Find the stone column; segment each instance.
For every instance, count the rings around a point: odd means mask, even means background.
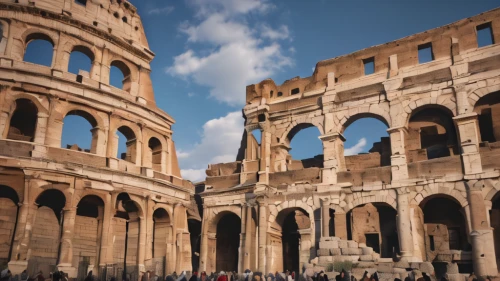
[[[266,130],[261,130],[261,139],[260,152],[259,179],[259,183],[266,184],[270,183],[269,182],[270,162],[271,155],[270,150],[271,152],[271,133]]]
[[[405,127],[394,127],[387,130],[390,134],[391,150],[391,167],[392,177],[394,181],[408,179],[409,176],[408,171],[406,154],[405,147],[405,142],[407,131]]]
[[[267,205],[263,202],[259,202],[259,221],[258,219],[259,225],[259,244],[258,270],[261,272],[269,272],[266,263],[267,236],[267,226],[268,214]]]
[[[105,130],[97,126],[91,129],[92,137],[92,142],[90,150],[90,152],[100,156],[105,156],[107,148],[106,147],[106,139]]]
[[[25,200],[23,203],[19,203],[19,207],[18,220],[16,227],[16,231],[13,243],[11,259],[8,264],[9,269],[13,275],[20,274],[27,268],[28,260],[28,254],[30,243],[30,239],[32,230],[33,220],[35,216],[36,210],[36,206],[28,203]],[[26,192],[24,197],[27,197]]]
[[[200,259],[199,270],[202,271],[206,271],[207,269],[207,259],[208,243],[207,226],[206,224],[208,220],[208,212],[209,208],[204,208],[203,213],[202,227],[201,231],[200,252]]]
[[[329,226],[330,214],[330,210],[329,203],[327,200],[323,200],[322,203],[322,237],[330,237]]]
[[[101,241],[100,246],[101,244],[99,255],[99,265],[101,271],[109,264],[113,264],[113,229],[111,221],[114,214],[114,210],[113,205],[110,194],[106,194],[106,200],[104,208],[103,216]]]
[[[38,144],[44,144],[45,142],[45,138],[48,122],[48,114],[39,111],[37,119],[36,130],[34,138],[34,142]]]
[[[322,180],[323,184],[337,184],[337,172],[345,170],[344,147],[344,143],[345,139],[343,135],[339,133],[330,133],[319,137],[323,143],[324,157],[324,167],[322,170]]]
[[[139,271],[145,269],[144,263],[145,261],[145,256],[146,236],[146,219],[144,214],[143,216],[139,218],[139,239],[138,252],[137,263]]]
[[[57,266],[58,270],[61,270],[68,273],[69,278],[76,278],[77,273],[76,268],[72,267],[73,253],[73,239],[75,222],[76,214],[76,208],[70,208],[64,209],[63,216],[63,232],[61,240],[61,245],[59,257],[59,263]]]
[[[477,276],[496,275],[498,271],[496,263],[496,259],[492,229],[489,225],[487,218],[486,209],[481,191],[482,182],[478,182],[474,187],[470,187],[468,194],[468,199],[470,214],[470,227],[471,225],[470,233],[472,248],[472,255],[474,270]]]
[[[453,118],[454,119],[458,129],[460,145],[462,149],[462,158],[464,170],[466,177],[472,175],[482,173],[481,158],[479,152],[479,142],[480,138],[477,114],[473,112],[469,113],[463,114]]]
[[[408,193],[397,193],[397,225],[400,250],[402,256],[408,258],[413,256],[413,241],[411,229],[410,210],[408,199]]]
[[[0,135],[3,139],[7,138],[9,125],[8,123],[10,115],[10,113],[9,111],[5,111],[6,109],[4,110],[0,110]]]
[[[252,216],[252,207],[247,205],[246,210],[246,218],[245,229],[244,252],[243,250],[244,269],[248,269],[250,268],[251,260],[251,246],[252,238],[251,234]]]

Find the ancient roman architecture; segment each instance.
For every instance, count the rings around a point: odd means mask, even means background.
[[[365,270],[378,271],[383,280],[403,279],[410,268],[441,276],[446,272],[452,280],[464,280],[462,274],[474,271],[477,275],[498,275],[500,261],[500,43],[500,8],[452,24],[343,56],[318,62],[312,76],[304,78],[295,77],[278,86],[270,78],[246,89],[246,104],[244,108],[245,132],[236,162],[209,165],[202,199],[204,204],[200,256],[200,270],[243,270],[247,268],[263,272],[326,268],[330,270],[338,264],[351,262],[354,275],[359,279]],[[388,137],[375,144],[368,154],[344,156],[344,131],[354,122],[362,118],[376,118],[387,126]],[[300,161],[290,157],[291,140],[299,131],[309,127],[317,127],[323,147],[323,155]],[[254,137],[253,130],[260,130],[260,140]]]
[[[123,0],[0,0],[0,134],[0,261],[16,275],[26,268],[32,276],[41,269],[46,278],[50,272],[58,269],[68,273],[70,278],[82,280],[90,269],[103,281],[115,276],[120,281],[124,273],[132,280],[137,280],[145,270],[152,270],[162,276],[167,272],[190,270],[198,258],[192,254],[190,241],[196,241],[201,227],[199,212],[193,203],[194,185],[181,178],[172,137],[173,118],[156,107],[150,75],[150,63],[155,54],[149,49],[141,21],[134,6]],[[81,118],[87,121],[92,129],[86,133],[91,143],[85,148],[62,142],[62,134],[69,129],[71,118]],[[68,66],[76,54],[86,56],[90,63],[88,69],[70,73]],[[39,65],[29,62],[28,50],[40,42],[50,45],[49,50],[37,47],[31,57],[49,59],[48,65]],[[110,78],[115,70],[124,78],[121,87],[110,86]],[[127,151],[119,154],[118,143],[124,143]]]

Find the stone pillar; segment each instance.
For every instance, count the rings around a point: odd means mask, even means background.
[[[36,210],[35,205],[27,203],[29,201],[23,201],[23,203],[19,203],[19,209],[18,218],[15,235],[12,247],[12,252],[11,259],[8,264],[9,269],[13,275],[20,274],[27,268],[28,260],[28,252],[30,244],[30,239],[32,230],[33,220],[35,216]],[[25,191],[25,200],[27,200],[27,194]]]
[[[330,210],[329,203],[327,200],[323,200],[322,203],[322,237],[330,237],[329,226],[330,214]]]
[[[111,221],[114,214],[114,209],[110,194],[106,194],[105,197],[106,201],[105,202],[104,210],[103,214],[102,231],[99,256],[99,265],[101,271],[109,264],[113,264],[113,229]]]
[[[137,264],[139,271],[144,270],[145,272],[145,265],[144,267],[145,257],[146,237],[146,219],[144,214],[143,216],[139,218],[139,239],[138,251]]]
[[[468,198],[470,214],[470,227],[471,225],[470,233],[472,248],[472,255],[474,270],[477,276],[484,276],[488,275],[493,276],[497,274],[498,272],[496,261],[492,228],[489,226],[484,199],[482,195],[480,186],[482,186],[482,182],[479,182],[478,187],[471,187],[468,193]]]
[[[244,269],[248,269],[250,268],[251,260],[251,246],[252,238],[251,234],[252,216],[252,207],[247,205],[246,210],[246,216],[245,231],[245,235],[243,256],[244,264],[243,262]]]
[[[7,138],[9,125],[8,123],[9,121],[10,113],[9,111],[1,110],[0,111],[0,133],[1,138],[5,139]]]
[[[167,174],[167,157],[168,155],[166,150],[162,150],[161,153],[161,168],[160,172],[164,174]]]
[[[453,118],[458,128],[459,140],[462,152],[462,158],[464,170],[466,177],[472,175],[482,173],[481,158],[479,152],[479,142],[480,138],[477,114],[473,112],[469,113],[463,114]]]
[[[57,266],[58,269],[67,273],[69,278],[77,278],[77,273],[76,268],[72,267],[73,253],[73,239],[75,222],[76,214],[76,208],[70,208],[64,209],[63,216],[63,232],[61,240],[61,246],[59,256],[59,263]]]
[[[261,130],[261,135],[260,156],[259,183],[266,184],[270,183],[269,182],[269,178],[271,153],[270,154],[271,148],[271,133],[266,130]]]
[[[90,152],[95,154],[99,156],[105,156],[106,154],[106,139],[105,130],[97,126],[91,129],[92,137],[92,143],[91,145]]]
[[[399,242],[401,255],[406,258],[409,258],[413,256],[413,241],[411,229],[410,206],[408,200],[408,193],[397,193],[397,225]]]
[[[267,238],[267,226],[268,214],[267,205],[263,202],[259,202],[259,221],[258,219],[259,225],[259,237],[258,241],[259,241],[258,251],[259,255],[258,260],[258,270],[261,272],[269,272],[266,263]]]
[[[390,134],[391,150],[391,167],[392,177],[394,181],[408,179],[409,176],[408,171],[406,154],[405,147],[405,141],[407,133],[407,129],[404,127],[396,127],[394,128],[390,128],[387,130]]]
[[[330,133],[319,137],[323,143],[324,157],[324,167],[322,170],[322,180],[323,184],[337,184],[337,172],[345,170],[344,147],[344,143],[345,139],[343,135],[339,133]]]
[[[47,129],[48,121],[48,114],[39,111],[37,119],[36,130],[34,138],[34,142],[38,144],[44,144],[45,142],[45,137]]]

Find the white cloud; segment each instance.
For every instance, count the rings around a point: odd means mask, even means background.
[[[356,155],[363,151],[364,147],[366,146],[367,142],[365,138],[361,138],[355,145],[351,147],[344,150],[344,154],[345,156]]]
[[[187,95],[189,96],[187,97],[191,97],[189,98],[196,96],[196,94],[191,92],[190,91]]]
[[[189,181],[196,182],[202,181],[205,179],[206,175],[205,169],[183,169],[182,168],[181,173],[184,179],[191,180]]]
[[[273,29],[267,25],[263,25],[262,28],[261,36],[273,40],[279,40],[290,39],[290,33],[288,27],[284,25],[281,26],[277,29]]]
[[[245,89],[248,84],[256,83],[271,76],[278,71],[293,64],[292,59],[282,53],[282,46],[276,41],[290,37],[288,27],[282,26],[275,30],[266,25],[259,24],[257,20],[249,20],[245,16],[251,12],[267,12],[272,8],[265,0],[191,0],[192,5],[196,8],[199,20],[197,24],[186,22],[180,25],[179,31],[187,36],[188,47],[185,52],[174,57],[174,63],[165,70],[171,75],[193,80],[198,84],[210,88],[210,97],[227,104],[240,107],[245,101]],[[266,43],[261,38],[269,39]],[[189,44],[197,44],[196,48]]]
[[[190,151],[183,151],[179,150],[177,153],[182,170],[181,171],[183,177],[192,181],[197,181],[205,179],[205,170],[210,163],[219,163],[232,162],[236,160],[236,155],[240,146],[242,135],[243,137],[244,124],[241,111],[229,112],[226,116],[207,121],[203,126],[203,131],[201,137],[201,141],[194,146]]]
[[[174,11],[175,8],[172,6],[164,6],[166,7],[159,8],[155,8],[148,11],[148,14],[151,15],[169,14]]]

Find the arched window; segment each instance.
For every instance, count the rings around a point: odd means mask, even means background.
[[[160,140],[154,137],[153,137],[149,139],[148,146],[150,150],[151,155],[152,168],[157,171],[161,171],[162,157],[162,146]]]
[[[474,107],[474,112],[478,114],[479,127],[480,131],[481,141],[484,142],[494,143],[495,142],[500,141],[500,120],[497,118],[493,118],[493,116],[497,116],[498,112],[500,112],[500,92],[494,92],[480,98],[476,103]]]
[[[406,139],[406,145],[408,157],[408,162],[415,162],[424,160],[450,156],[458,154],[457,136],[452,114],[448,109],[438,106],[418,108],[413,112],[409,121],[408,132]]]
[[[313,167],[323,167],[323,147],[319,137],[321,135],[319,130],[314,125],[307,123],[302,123],[293,128],[289,133],[286,140],[290,147],[290,159],[287,159],[288,165],[288,170],[294,170]]]
[[[94,137],[95,132],[93,130],[97,125],[95,118],[90,114],[84,111],[79,110],[75,110],[67,113],[67,114],[63,121],[62,142],[62,147],[73,150],[94,153],[96,148],[97,142],[97,137]]]
[[[92,64],[94,60],[94,55],[92,51],[86,47],[82,46],[75,46],[70,54],[70,58],[68,67],[68,71],[75,74],[80,74],[86,78],[90,78],[90,73],[92,68]]]
[[[167,252],[167,244],[171,242],[172,229],[170,216],[166,210],[162,208],[159,208],[154,211],[153,216],[153,237],[152,254],[153,258],[165,257]]]
[[[387,131],[388,125],[380,118],[376,118],[371,116],[355,115],[350,118],[344,126],[343,136],[345,137],[344,148],[344,153],[347,170],[363,170],[367,168],[371,168],[385,166],[390,166],[391,148],[390,140]]]
[[[132,129],[126,126],[122,126],[117,129],[118,141],[118,153],[117,158],[124,160],[129,162],[136,163],[137,140],[135,134]]]
[[[124,62],[120,61],[114,61],[111,63],[110,72],[110,85],[115,86],[113,87],[124,89],[122,90],[129,91],[130,89],[131,83],[131,79],[130,75],[131,73],[129,68]]]
[[[46,66],[51,67],[52,65],[52,59],[53,55],[54,43],[50,37],[44,34],[39,33],[35,33],[27,36],[25,41],[26,47],[23,61]]]
[[[17,99],[16,102],[16,108],[10,120],[10,124],[7,138],[9,139],[27,141],[33,141],[35,134],[37,122],[38,110],[35,104],[31,100],[27,99]]]

